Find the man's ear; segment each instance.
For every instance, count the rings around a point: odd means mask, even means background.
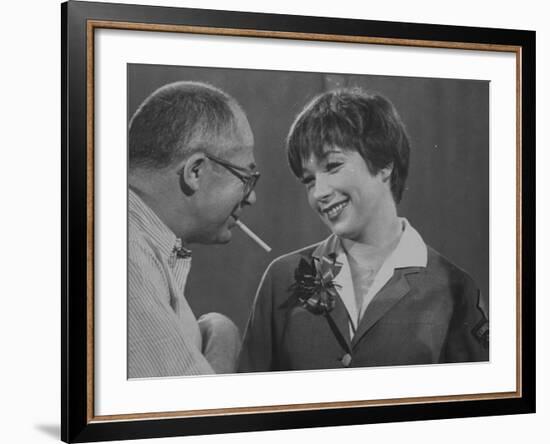
[[[200,181],[204,172],[206,156],[202,153],[198,152],[192,154],[183,161],[180,166],[178,166],[180,173],[180,186],[183,192],[188,196],[193,194],[200,188]]]

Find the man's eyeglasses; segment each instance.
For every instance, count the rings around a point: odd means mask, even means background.
[[[249,198],[248,197],[255,187],[260,177],[260,172],[254,172],[250,173],[249,170],[241,166],[232,163],[210,154],[204,154],[208,159],[214,162],[227,169],[231,173],[241,180],[244,184],[243,193],[244,194],[243,199]]]

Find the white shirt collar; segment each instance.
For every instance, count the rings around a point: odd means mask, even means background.
[[[419,267],[425,267],[427,264],[427,247],[419,233],[410,224],[406,218],[398,218],[402,224],[403,230],[401,237],[396,247],[385,262],[391,261],[394,268]],[[317,258],[321,258],[323,256],[327,256],[332,253],[336,253],[338,258],[345,256],[345,253],[338,236],[333,234],[317,246],[312,255]]]
[[[403,225],[403,232],[400,240],[394,251],[391,253],[386,262],[391,262],[393,269],[412,267],[426,267],[428,254],[426,245],[419,233],[412,227],[406,218],[399,218]]]
[[[338,292],[348,312],[350,321],[350,327],[352,331],[357,328],[358,322],[362,317],[369,303],[391,278],[394,273],[395,269],[411,267],[427,267],[427,247],[420,235],[410,224],[406,218],[400,218],[403,228],[401,237],[396,247],[383,263],[367,293],[363,297],[363,303],[359,314],[357,306],[348,258],[337,235],[332,235],[319,245],[313,252],[313,256],[319,258],[333,253],[337,253],[337,260],[342,263],[342,268],[333,281],[340,286]]]

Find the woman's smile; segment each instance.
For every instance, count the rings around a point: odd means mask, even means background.
[[[321,213],[327,216],[328,220],[334,220],[338,218],[343,211],[347,206],[350,200],[347,198],[345,199],[320,209]]]

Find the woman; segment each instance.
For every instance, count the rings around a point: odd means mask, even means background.
[[[358,89],[347,89],[327,92],[312,100],[298,116],[291,127],[287,141],[287,155],[292,170],[305,186],[309,204],[333,233],[322,242],[276,259],[267,269],[260,285],[245,335],[239,371],[268,371],[483,361],[488,360],[488,309],[475,283],[470,276],[429,247],[406,219],[398,217],[396,207],[402,195],[409,167],[409,141],[403,124],[392,104],[381,95],[372,95]]]

